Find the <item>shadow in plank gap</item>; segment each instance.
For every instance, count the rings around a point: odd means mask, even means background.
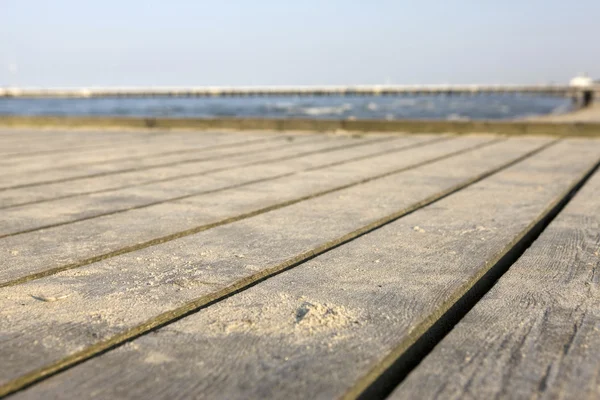
[[[600,398],[600,245],[599,233],[600,229],[600,173],[596,173],[589,181],[496,284],[393,392],[391,399],[469,398]]]
[[[513,245],[490,269],[427,330],[407,349],[401,349],[401,355],[392,354],[389,358],[396,358],[384,371],[374,370],[377,379],[366,388],[357,398],[364,399],[381,399],[386,398],[394,388],[400,384],[406,377],[444,338],[455,326],[482,298],[537,239],[575,195],[598,169],[598,164],[593,168],[561,199],[518,240]],[[410,390],[399,390],[393,398],[436,398],[439,394],[432,390],[426,390],[427,384],[426,379],[422,376],[418,391],[413,383]],[[466,337],[474,334],[472,325],[467,325],[463,334]],[[447,381],[439,384],[444,388],[448,383],[460,377],[445,377]],[[440,367],[433,360],[426,364],[430,367]],[[478,345],[474,343],[467,346],[477,352]],[[463,343],[459,353],[464,351],[465,347]],[[354,398],[356,393],[351,392],[349,397]],[[502,320],[503,316],[498,313],[498,319]],[[510,387],[501,390],[510,392]],[[427,396],[416,395],[425,392]],[[467,362],[471,362],[471,357],[467,357]],[[499,330],[505,328],[504,326],[498,326]],[[486,319],[482,324],[488,324]],[[438,349],[438,354],[444,351]],[[461,393],[465,395],[472,393]]]

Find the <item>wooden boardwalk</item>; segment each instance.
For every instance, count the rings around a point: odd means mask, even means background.
[[[417,135],[238,132],[23,130],[0,129],[0,395],[16,399],[99,398],[103,399],[272,398],[600,398],[600,172],[600,139],[523,136],[424,134]]]

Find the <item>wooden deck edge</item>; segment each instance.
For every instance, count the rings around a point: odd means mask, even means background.
[[[408,375],[444,338],[453,328],[492,288],[496,283],[525,252],[576,195],[600,167],[600,161],[597,161],[550,204],[542,212],[493,258],[487,261],[484,267],[458,290],[453,293],[450,299],[424,320],[382,360],[374,365],[370,371],[358,380],[354,387],[348,390],[342,398],[346,400],[355,399],[359,400],[386,399],[389,395]]]
[[[182,129],[205,130],[252,130],[325,132],[342,131],[366,133],[375,132],[430,133],[438,132],[459,134],[482,133],[494,133],[508,135],[548,135],[582,137],[600,137],[600,123],[525,121],[488,121],[400,120],[391,121],[381,120],[331,120],[295,119],[226,118],[209,119],[187,118],[146,118],[112,117],[36,116],[0,116],[0,127],[57,128],[79,128]]]

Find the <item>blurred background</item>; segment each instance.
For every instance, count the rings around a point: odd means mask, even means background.
[[[0,88],[5,89],[0,100],[0,115],[101,115],[124,116],[310,118],[343,119],[510,119],[569,112],[575,107],[570,97],[521,93],[460,96],[411,94],[406,96],[361,95],[237,97],[202,97],[144,96],[117,98],[113,96],[62,98],[19,95],[19,90],[35,89],[156,88],[309,86],[314,87],[365,85],[449,85],[472,84],[529,85],[568,85],[575,76],[600,77],[600,56],[595,41],[600,4],[597,0],[544,0],[485,2],[471,0],[451,1],[317,1],[289,2],[265,0],[251,1],[140,0],[91,2],[68,0],[0,0]]]

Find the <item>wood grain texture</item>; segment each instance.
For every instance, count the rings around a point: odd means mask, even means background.
[[[116,131],[112,132],[102,131],[42,131],[44,132],[15,130],[10,132],[10,136],[0,142],[0,152],[2,160],[10,164],[19,163],[36,163],[45,159],[58,159],[62,155],[66,160],[81,159],[80,154],[86,154],[119,152],[121,147],[144,147],[150,143],[162,142],[167,146],[173,146],[186,143],[192,146],[213,141],[239,141],[250,140],[254,137],[275,137],[268,133],[256,134],[252,133],[245,138],[240,134],[226,134],[214,132],[206,132],[206,134],[194,135],[184,132],[158,131],[154,132]],[[67,132],[69,135],[68,139],[64,139]]]
[[[298,151],[290,153],[281,149],[270,154],[256,154],[256,152],[242,152],[237,155],[225,157],[218,157],[192,163],[131,171],[53,183],[26,187],[7,191],[0,191],[0,208],[5,208],[76,196],[111,192],[136,186],[141,186],[154,184],[197,176],[231,167],[236,167],[241,164],[282,161],[282,157],[298,157],[312,151],[319,151],[319,145],[311,149],[311,143],[305,143],[305,139],[296,140],[297,136],[288,136],[294,145],[285,147]],[[381,141],[385,141],[387,137],[375,138],[371,140],[349,140],[342,138],[329,138],[337,143],[328,145],[327,141],[321,144],[332,151],[347,149],[364,145],[368,147],[364,152],[369,153],[369,145],[377,146]],[[413,140],[400,137],[397,142],[414,143],[435,139],[419,137]],[[395,143],[388,143],[391,149],[403,146]]]
[[[143,135],[137,134],[133,135],[129,132],[113,132],[99,131],[82,133],[66,130],[48,130],[2,129],[0,131],[4,133],[1,139],[0,155],[5,159],[33,158],[43,155],[51,154],[55,152],[66,154],[72,153],[81,150],[106,148],[111,143],[127,143],[136,141]]]
[[[0,237],[52,227],[84,219],[88,219],[121,211],[172,201],[217,189],[247,182],[253,179],[244,179],[244,175],[238,173],[237,180],[230,182],[224,180],[220,182],[203,178],[208,174],[213,174],[229,168],[248,168],[252,165],[262,165],[270,162],[279,163],[304,155],[345,149],[359,146],[363,143],[354,139],[344,139],[325,140],[317,137],[307,143],[305,136],[300,143],[293,142],[266,146],[261,143],[257,151],[252,151],[252,145],[248,144],[236,150],[236,156],[221,153],[217,150],[209,150],[213,154],[204,162],[194,162],[190,169],[188,163],[176,165],[184,177],[168,179],[143,185],[136,184],[131,187],[109,192],[56,200],[56,201],[10,208],[3,211],[3,220],[0,226]],[[156,170],[146,170],[148,176],[156,177]],[[274,175],[265,173],[264,178]],[[269,172],[269,168],[265,168],[265,172]]]
[[[0,239],[0,249],[11,256],[0,260],[0,286],[29,275],[48,271],[54,273],[61,270],[74,268],[137,249],[158,244],[289,205],[319,195],[375,179],[426,163],[495,141],[494,137],[461,137],[442,143],[422,147],[405,152],[401,158],[395,153],[333,166],[323,170],[314,170],[280,178],[203,195],[78,222],[53,228]],[[219,184],[242,174],[247,177],[265,173],[265,166],[215,174],[198,180],[193,184],[202,185]],[[548,143],[548,139],[524,139],[523,146],[532,150],[544,143]]]
[[[393,393],[392,399],[466,398],[557,399],[600,399],[600,174],[596,174],[571,202],[493,288],[422,362]]]
[[[16,394],[15,399],[46,397],[81,398],[176,398],[332,398],[357,395],[384,367],[390,355],[400,352],[413,342],[505,252],[554,204],[567,194],[571,187],[597,163],[600,143],[568,142],[552,147],[468,188],[224,300]],[[212,239],[199,239],[194,242],[217,255],[192,269],[216,285],[225,283],[214,279],[242,269],[244,265],[268,265],[285,250],[299,251],[303,243],[309,244],[314,232],[327,233],[335,225],[344,223],[352,217],[332,197],[311,206],[311,218],[296,219],[305,203],[203,234],[217,236]],[[74,319],[71,311],[63,324],[71,333],[65,341],[49,339],[47,344],[32,344],[33,354],[46,354],[62,344],[78,347],[76,332],[86,332],[93,323]],[[51,304],[53,314],[40,312],[15,324],[61,314],[61,308],[88,297],[73,293],[73,300]],[[46,337],[48,331],[35,325],[13,333],[16,345],[23,332],[32,331]],[[105,328],[126,323],[139,315],[135,314],[113,322],[107,317],[99,322]],[[152,292],[145,290],[145,295],[126,303],[129,308],[142,301],[154,303]],[[47,304],[20,299],[30,311]],[[145,260],[145,274],[152,271],[154,258]],[[94,285],[100,298],[107,286]],[[289,237],[281,226],[295,226]],[[173,255],[174,250],[163,247],[164,257]],[[120,280],[115,276],[115,284],[128,285],[129,279]],[[444,172],[437,170],[428,176],[442,177]],[[120,263],[112,265],[112,273],[117,268],[131,263]],[[373,191],[378,196],[385,195],[385,191]],[[23,312],[15,305],[15,316]],[[360,200],[353,195],[350,205]],[[174,290],[171,299],[175,301],[178,291]],[[83,306],[89,312],[93,304]],[[154,304],[164,304],[162,298]]]
[[[0,329],[7,337],[0,354],[7,367],[0,372],[5,388],[19,386],[39,376],[105,349],[110,346],[234,292],[238,289],[292,266],[433,200],[517,159],[541,144],[536,138],[502,142],[427,165],[305,201],[250,218],[156,246],[129,253],[94,264],[2,290],[5,299],[0,305],[7,322]],[[70,296],[62,301],[46,303],[29,296]],[[559,151],[570,150],[571,144],[555,144]],[[30,348],[28,355],[21,352],[22,348]],[[267,187],[252,193],[253,198]],[[281,195],[286,185],[275,191]],[[316,182],[323,179],[323,175],[314,177]],[[584,154],[578,164],[586,163]]]
[[[141,138],[133,142],[120,143],[118,140],[113,143],[107,142],[113,147],[87,150],[79,150],[69,154],[57,153],[43,154],[36,157],[20,158],[9,158],[0,160],[0,168],[8,173],[15,173],[32,172],[42,170],[68,168],[68,167],[77,168],[90,165],[105,164],[171,155],[194,153],[195,154],[212,149],[240,146],[258,142],[266,142],[273,139],[273,135],[248,135],[244,137],[234,135],[230,136],[216,133],[207,135],[201,139],[193,136],[173,137],[162,135],[154,137]],[[47,138],[48,142],[54,138]]]
[[[231,157],[235,155],[241,157],[251,153],[266,152],[270,150],[280,149],[286,146],[286,136],[272,138],[269,143],[259,143],[231,148],[223,148],[205,152],[200,151],[199,154],[179,154],[159,156],[147,158],[119,161],[113,163],[84,165],[78,168],[72,168],[68,167],[11,174],[0,176],[0,191],[4,191],[26,187],[69,181],[73,181],[93,177],[110,175],[143,170],[150,170],[159,168],[192,164],[204,161],[212,160],[221,156]],[[310,137],[300,136],[298,140],[310,140]],[[315,140],[320,139],[316,135]]]

